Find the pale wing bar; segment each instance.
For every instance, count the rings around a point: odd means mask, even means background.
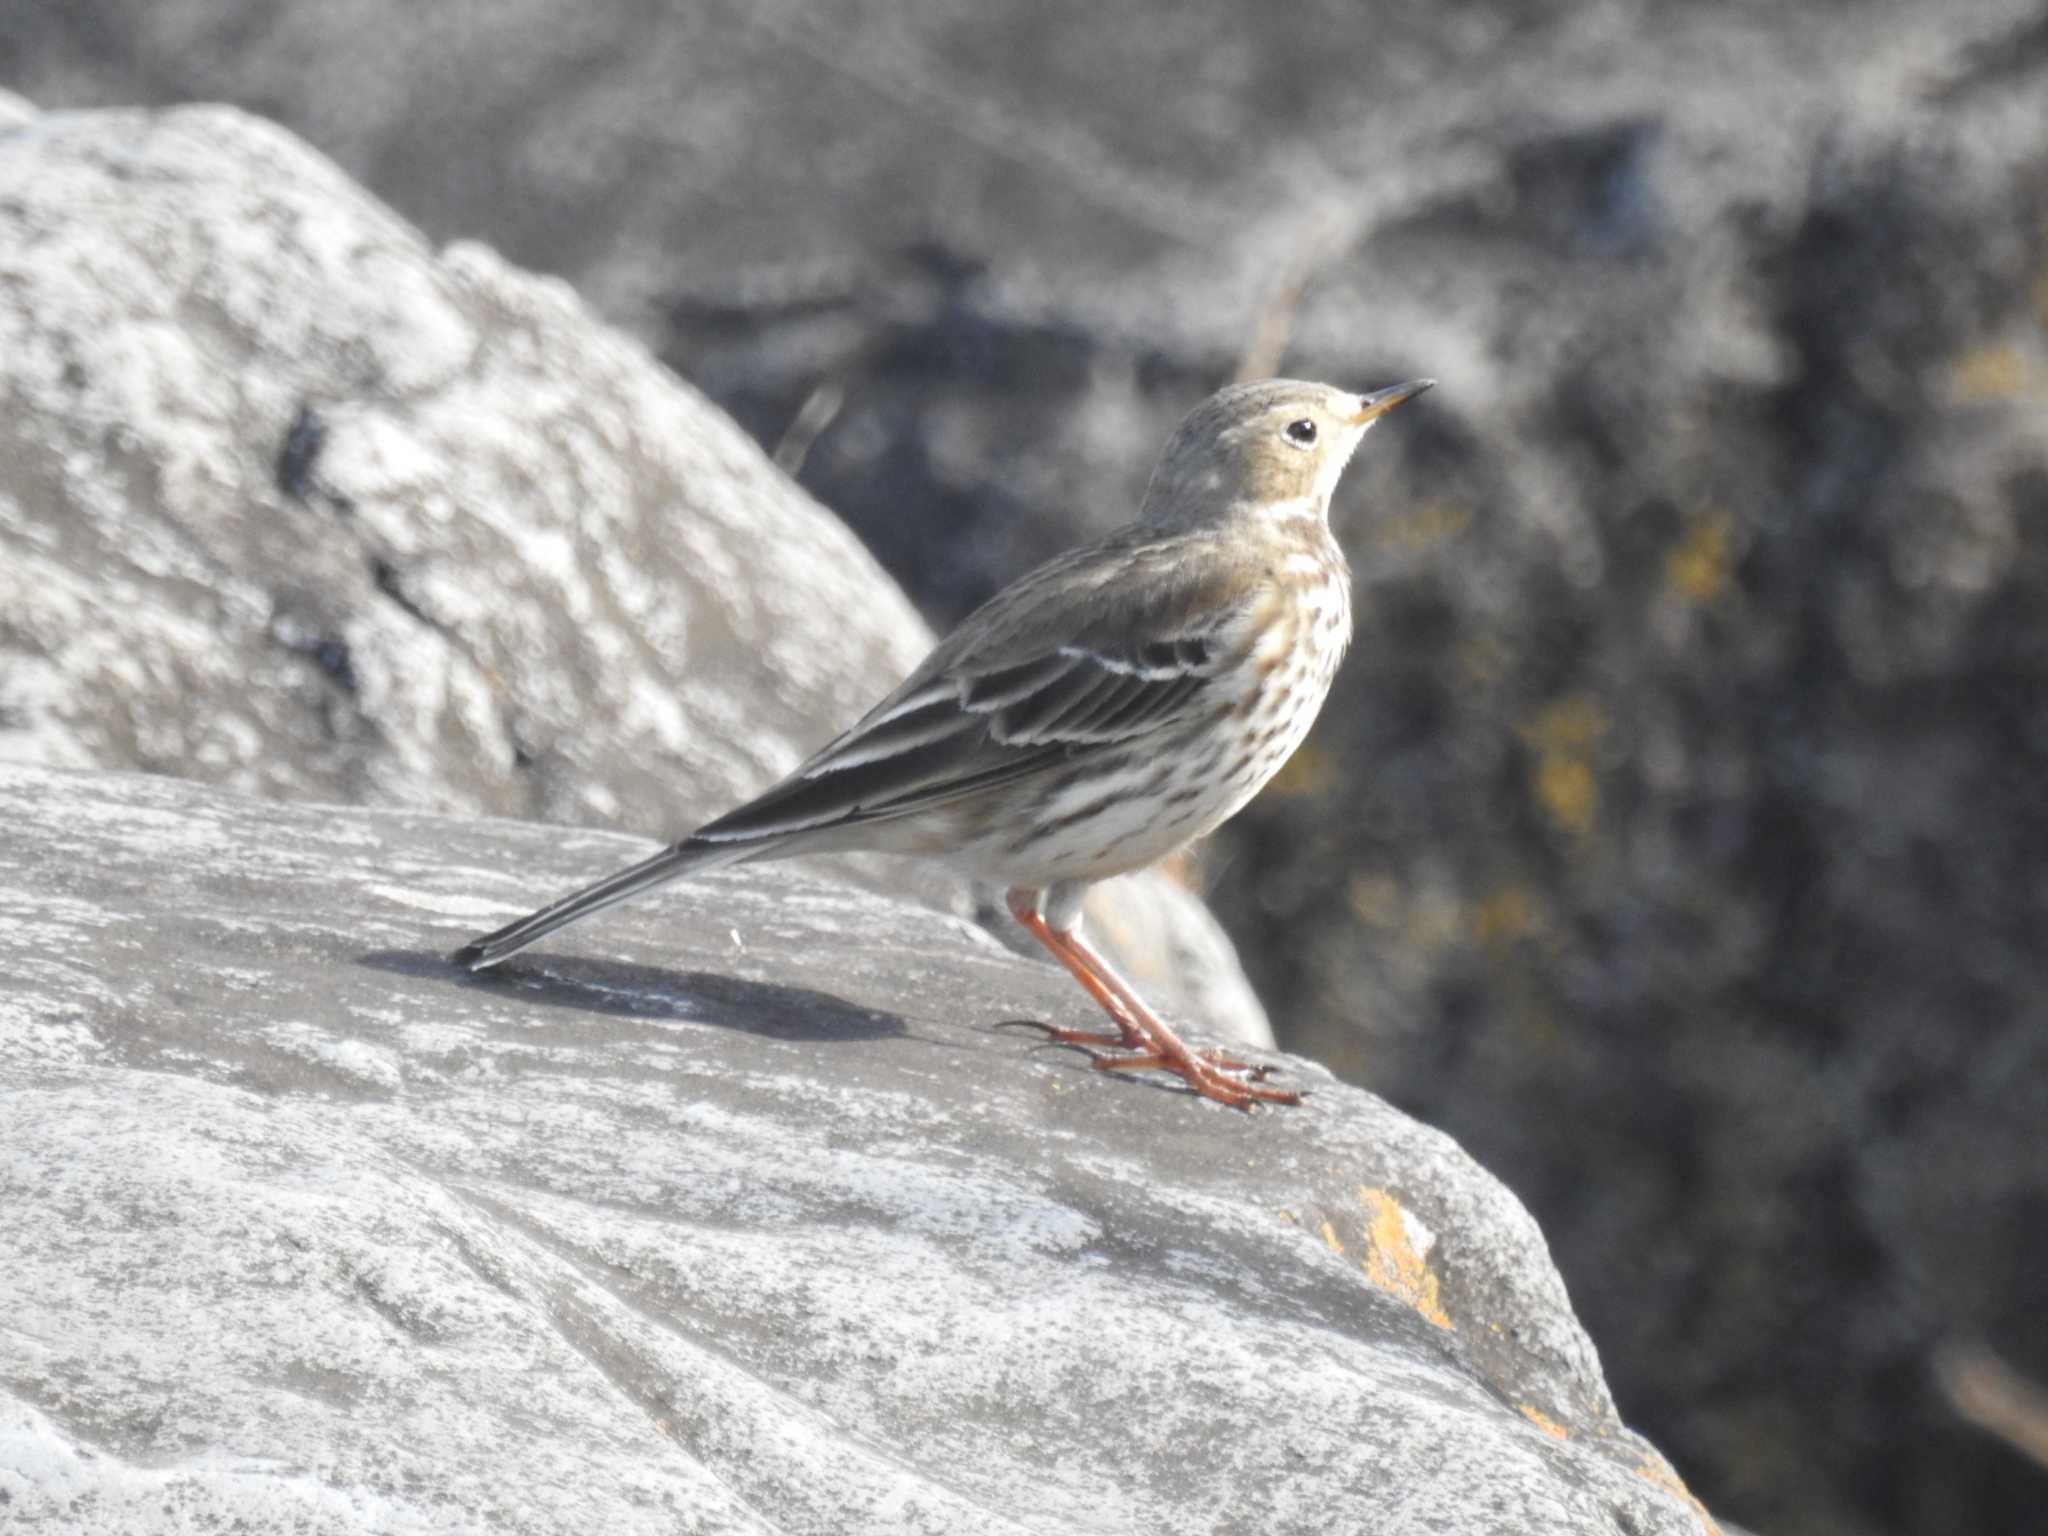
[[[1213,642],[1200,636],[1146,643],[1127,654],[1106,654],[1077,647],[1063,647],[1057,656],[1072,665],[1048,672],[1040,686],[1020,695],[1006,692],[999,708],[977,703],[972,685],[962,698],[966,709],[991,713],[990,733],[996,741],[1015,746],[1062,742],[1107,745],[1142,733],[1172,718],[1200,691],[1217,669]]]

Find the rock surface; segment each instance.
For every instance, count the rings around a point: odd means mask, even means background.
[[[12,1530],[881,1532],[1690,1533],[1712,1528],[1651,1448],[1623,1429],[1534,1225],[1509,1194],[1441,1136],[1299,1061],[1280,1064],[1317,1090],[1306,1109],[1245,1116],[1030,1045],[1001,1021],[1085,1009],[1048,971],[1007,954],[968,924],[773,867],[719,875],[620,913],[600,946],[578,934],[479,982],[439,958],[455,940],[525,902],[519,868],[566,881],[633,848],[614,834],[253,800],[165,778],[0,767],[0,901],[14,958],[0,975],[0,1194],[10,1249],[0,1272],[0,1500]]]
[[[518,815],[674,836],[758,790],[879,697],[925,653],[931,634],[854,538],[775,469],[723,414],[589,314],[563,285],[518,272],[474,244],[439,252],[287,133],[229,110],[28,116],[0,144],[0,759],[168,772],[263,794]],[[1197,900],[1152,875],[1106,887],[1092,908],[1098,928],[1159,1002],[1257,1044],[1272,1038],[1228,943]],[[862,883],[970,911],[964,884],[890,860],[837,865]]]

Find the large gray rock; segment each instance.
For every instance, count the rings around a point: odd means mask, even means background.
[[[0,602],[10,758],[181,772],[248,791],[587,821],[627,815],[680,827],[763,782],[920,657],[929,636],[854,540],[768,466],[742,434],[630,343],[596,324],[564,286],[517,273],[476,245],[439,253],[288,134],[232,111],[200,109],[166,114],[45,114],[0,139],[0,536],[7,551]]]
[[[474,244],[439,252],[290,135],[234,111],[31,116],[0,138],[0,759],[171,772],[258,793],[526,816],[676,835],[756,791],[863,710],[923,655],[931,634],[854,538],[783,476],[724,415],[587,312],[563,285],[522,274]],[[1186,891],[1149,875],[1105,888],[1092,909],[1105,939],[1161,1001],[1257,1044],[1272,1039],[1226,939]],[[965,886],[935,872],[856,858],[837,866],[853,879],[967,911]]]
[[[1077,1016],[1086,1002],[960,922],[768,866],[681,887],[479,981],[440,958],[451,943],[527,900],[519,870],[567,881],[588,860],[638,851],[616,834],[252,800],[169,779],[0,767],[0,898],[11,958],[0,974],[0,1507],[22,1532],[563,1530],[740,1533],[1176,1532],[1701,1535],[1713,1528],[1653,1449],[1623,1428],[1533,1222],[1448,1139],[1300,1061],[1280,1064],[1316,1091],[1303,1109],[1241,1114],[1032,1045],[1003,1020]]]

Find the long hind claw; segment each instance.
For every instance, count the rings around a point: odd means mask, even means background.
[[[1025,1028],[1039,1031],[1048,1043],[1084,1048],[1137,1049],[1149,1048],[1149,1038],[1135,1028],[1124,1034],[1061,1028],[1038,1020],[1015,1019],[998,1022],[997,1028]]]

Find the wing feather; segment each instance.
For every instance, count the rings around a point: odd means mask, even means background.
[[[977,713],[988,713],[1019,702],[1081,665],[1080,656],[1057,651],[1019,664],[980,674],[964,674],[958,678],[959,700],[964,708]]]
[[[767,793],[697,832],[707,842],[742,842],[908,816],[968,799],[1099,754],[1122,751],[1196,718],[1249,645],[1244,620],[1257,601],[1257,585],[1199,536],[1146,534],[1135,530],[1040,568],[975,613],[890,696]]]

